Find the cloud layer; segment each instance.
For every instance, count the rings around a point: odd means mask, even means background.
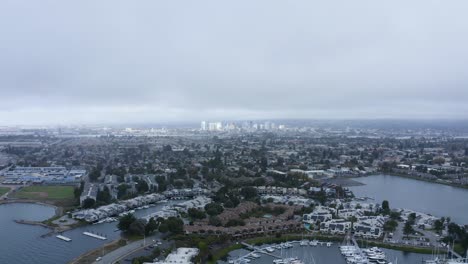
[[[468,24],[467,1],[393,1],[389,3],[374,1],[345,2],[323,1],[157,1],[40,1],[9,0],[0,2],[0,88],[2,99],[0,106],[0,122],[7,124],[108,123],[131,122],[190,121],[205,119],[318,118],[465,118],[468,111]]]

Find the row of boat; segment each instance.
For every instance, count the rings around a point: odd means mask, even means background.
[[[380,249],[376,247],[361,250],[359,247],[349,245],[347,246],[340,246],[341,254],[345,257],[347,264],[368,264],[372,263],[383,264],[391,264],[386,259],[385,253]]]
[[[305,264],[304,262],[297,258],[285,258],[283,259],[277,259],[273,260],[273,264]],[[241,259],[235,261],[233,260],[229,261],[229,263],[234,264],[243,264],[250,263],[251,261],[251,259],[259,258],[261,256],[255,253],[251,253],[253,254],[250,254]]]
[[[118,220],[117,218],[113,217],[110,217],[103,219],[93,224],[109,223],[113,222],[117,222]]]
[[[316,246],[321,245],[319,246],[327,245],[325,246],[330,247],[332,244],[332,242],[323,242],[316,240],[308,241],[310,240],[303,240],[301,241],[300,242],[300,246]]]
[[[156,203],[153,203],[155,204],[150,204],[138,207],[133,210],[126,211],[119,214],[119,218],[120,217],[124,216],[128,214],[132,214],[136,212],[134,211],[137,210],[147,209],[151,207],[155,207],[156,205]],[[167,202],[167,200],[163,200],[159,202],[156,202],[159,203]]]
[[[273,260],[273,263],[276,264],[306,264],[303,261],[297,258],[288,258],[284,259],[279,259]]]
[[[250,263],[254,259],[261,257],[260,253],[261,254],[268,254],[270,255],[277,250],[288,249],[294,247],[293,243],[299,243],[300,246],[324,246],[331,247],[332,242],[324,242],[316,240],[308,241],[310,240],[303,240],[299,241],[294,241],[286,242],[268,246],[263,248],[255,248],[254,252],[252,252],[242,257],[235,260],[229,260],[229,264],[241,264]],[[273,260],[273,264],[305,264],[303,261],[297,258],[281,258]]]

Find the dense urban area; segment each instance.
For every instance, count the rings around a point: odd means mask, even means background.
[[[55,216],[45,221],[14,220],[20,224],[39,225],[52,229],[48,235],[73,243],[63,232],[84,226],[115,222],[120,236],[99,248],[76,257],[72,263],[159,263],[246,263],[262,254],[273,254],[277,248],[289,248],[296,242],[303,246],[316,246],[320,242],[355,244],[354,248],[340,248],[348,263],[364,263],[364,257],[372,263],[388,263],[381,252],[349,253],[363,243],[377,247],[421,253],[434,253],[435,249],[454,258],[466,257],[468,242],[467,223],[454,222],[451,215],[432,215],[422,210],[394,207],[391,200],[376,201],[371,197],[358,197],[349,188],[361,184],[358,178],[378,175],[407,178],[460,188],[468,188],[468,129],[462,126],[406,122],[380,123],[373,125],[369,122],[321,122],[311,123],[270,121],[219,122],[202,121],[199,127],[66,127],[44,128],[0,127],[0,203],[32,202],[52,205],[57,208]],[[246,257],[230,258],[228,253],[243,248],[252,250]],[[161,206],[148,214],[136,216],[137,211]],[[107,234],[87,233],[93,238],[105,240]],[[293,259],[282,259],[273,263],[301,263]]]

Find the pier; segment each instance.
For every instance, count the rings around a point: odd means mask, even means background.
[[[84,235],[92,237],[98,239],[102,240],[106,240],[107,239],[106,237],[95,234],[88,232],[83,232]]]
[[[55,236],[59,239],[60,239],[64,241],[69,242],[73,240],[69,238],[61,235],[60,235]]]
[[[451,256],[456,258],[457,259],[461,259],[459,260],[463,259],[463,257],[459,255],[459,254],[454,251],[453,247],[448,247],[447,250],[451,255]]]
[[[244,242],[241,242],[241,244],[249,249],[259,253],[271,256],[278,259],[281,259],[281,257],[279,256],[268,252],[263,249],[259,248]]]

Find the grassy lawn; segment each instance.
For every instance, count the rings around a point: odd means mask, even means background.
[[[67,200],[74,199],[74,188],[71,186],[29,186],[21,189],[16,192],[15,197],[24,199],[45,200]]]
[[[1,196],[8,192],[10,189],[6,187],[0,187],[0,196]]]

